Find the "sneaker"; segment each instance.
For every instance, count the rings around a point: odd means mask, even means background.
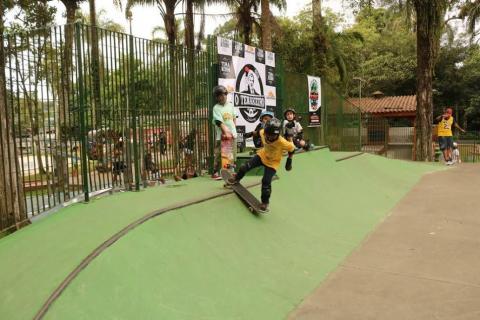
[[[259,211],[262,213],[266,213],[269,212],[268,205],[267,203],[262,203],[259,207]]]
[[[236,176],[233,176],[231,177],[225,182],[229,185],[233,185],[238,183],[238,182],[235,177]]]
[[[446,164],[448,166],[452,165],[454,163],[451,161],[447,161]]]
[[[222,180],[222,177],[217,173],[215,173],[210,177],[214,180]]]

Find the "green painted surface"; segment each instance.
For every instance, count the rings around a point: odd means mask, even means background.
[[[197,198],[223,190],[223,182],[204,178],[198,178],[184,182],[147,189],[139,192],[127,192],[93,200],[88,204],[79,203],[63,209],[58,212],[0,240],[0,319],[31,319],[52,292],[75,267],[95,248],[125,226],[148,213],[175,203]],[[249,182],[258,180],[249,178]]]
[[[327,149],[295,156],[293,172],[279,171],[280,180],[274,181],[271,214],[257,218],[250,214],[234,194],[165,214],[140,226],[104,252],[86,268],[57,301],[46,316],[51,319],[281,319],[324,279],[384,216],[423,174],[443,167],[391,160],[366,154],[338,163]],[[31,319],[55,288],[82,259],[101,243],[128,224],[149,212],[179,202],[211,194],[222,189],[222,183],[199,178],[171,187],[152,188],[136,193],[121,193],[95,200],[88,204],[76,204],[0,240],[0,319]],[[259,177],[248,177],[249,183]]]
[[[250,214],[234,195],[229,195],[163,215],[144,224],[131,232],[97,258],[79,276],[52,307],[46,318],[53,319],[282,319],[294,308],[345,258],[419,179],[423,173],[441,169],[437,166],[392,160],[370,155],[364,155],[337,163],[327,149],[295,156],[293,172],[279,171],[280,180],[274,182],[271,213],[258,218]],[[55,245],[68,246],[68,242]]]

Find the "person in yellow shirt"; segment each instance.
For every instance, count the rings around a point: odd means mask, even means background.
[[[292,168],[292,159],[295,148],[293,143],[280,136],[282,126],[281,121],[275,118],[273,118],[266,123],[265,128],[260,131],[260,135],[262,142],[263,148],[260,149],[254,157],[240,167],[236,175],[231,178],[227,183],[232,185],[240,182],[247,172],[255,167],[264,166],[264,174],[262,179],[261,198],[261,203],[260,209],[263,213],[268,211],[269,200],[271,195],[271,182],[280,164],[284,151],[288,151],[288,157],[286,162],[285,169],[289,172]]]
[[[452,127],[455,127],[464,133],[466,131],[460,127],[456,122],[452,115],[453,111],[451,108],[446,108],[444,114],[436,118],[436,122],[438,123],[438,139],[439,147],[443,154],[444,158],[446,164],[449,165],[453,164],[452,156],[453,142],[453,136]]]

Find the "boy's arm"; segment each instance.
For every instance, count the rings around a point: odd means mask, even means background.
[[[245,139],[246,138],[255,137],[259,136],[259,129],[260,131],[259,126],[261,125],[257,126],[257,128],[255,128],[255,130],[244,134]]]
[[[213,121],[215,125],[221,129],[222,133],[222,137],[226,138],[227,139],[232,139],[233,137],[232,133],[230,131],[227,126],[223,123],[223,119],[222,115],[219,111],[214,108],[213,113]]]
[[[288,157],[286,161],[285,168],[288,172],[289,171],[292,169],[292,161],[293,155],[295,151],[295,148],[292,142],[286,141],[287,145]]]
[[[458,129],[463,133],[467,132],[466,131],[458,125],[458,124],[455,120],[454,126]]]

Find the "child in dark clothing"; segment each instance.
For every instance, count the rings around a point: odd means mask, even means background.
[[[279,167],[284,151],[288,151],[289,155],[284,168],[289,172],[292,168],[292,160],[294,149],[295,149],[293,143],[280,136],[281,128],[281,121],[275,118],[273,118],[267,122],[264,129],[261,129],[259,134],[261,138],[263,146],[254,157],[240,167],[236,176],[230,178],[227,183],[231,185],[239,183],[248,171],[256,167],[263,166],[264,168],[264,174],[262,180],[260,212],[268,212],[269,200],[272,192],[271,183],[272,179]]]
[[[303,129],[300,123],[296,119],[296,113],[294,108],[288,108],[284,113],[284,117],[285,119],[283,123],[283,136],[288,140],[293,142],[296,148],[302,148],[308,152],[310,145],[303,138]]]
[[[274,117],[274,116],[273,112],[267,111],[263,111],[260,116],[260,122],[255,129],[255,130],[249,133],[244,134],[244,137],[247,138],[253,137],[253,140],[255,148],[260,148],[262,147],[262,143],[260,135],[260,130],[264,129],[266,123]]]

